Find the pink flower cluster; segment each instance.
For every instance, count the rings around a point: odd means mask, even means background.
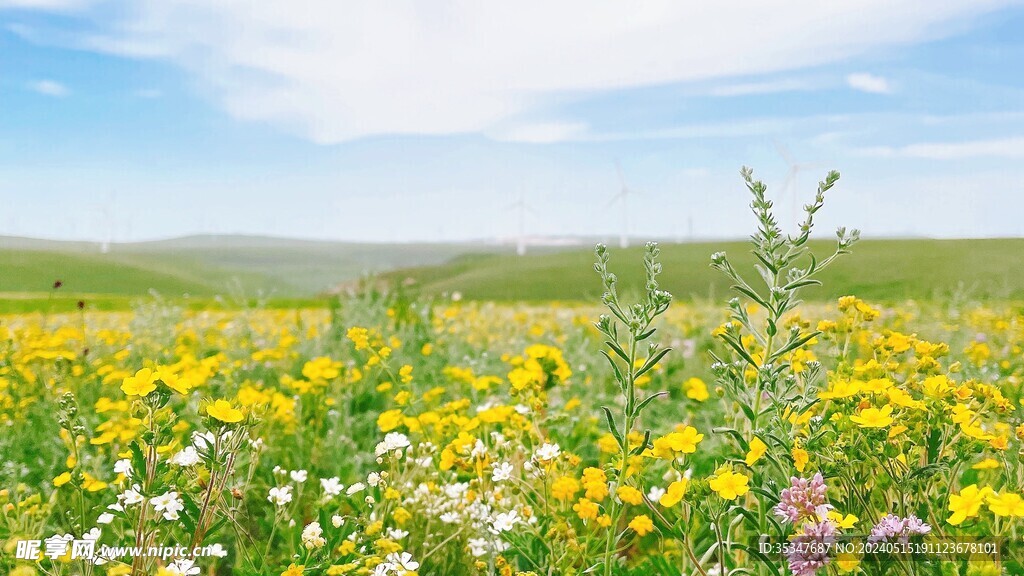
[[[820,569],[826,566],[830,561],[830,552],[836,539],[836,527],[829,519],[815,522],[808,522],[804,524],[802,533],[795,536],[791,539],[792,547],[786,555],[789,569],[794,576],[812,576]]]
[[[831,507],[827,500],[827,487],[821,474],[817,472],[810,480],[791,476],[791,485],[780,493],[780,501],[773,510],[775,515],[782,519],[796,524],[803,522],[801,531],[791,539],[792,546],[788,549],[786,556],[789,569],[794,576],[812,576],[830,562],[829,551],[836,538],[837,532],[835,524],[826,517]]]
[[[876,542],[897,540],[906,543],[912,535],[923,535],[931,532],[931,527],[920,519],[913,515],[903,518],[889,513],[881,519],[872,529],[868,539],[872,543]]]
[[[791,476],[791,486],[783,490],[780,496],[780,501],[774,509],[775,515],[794,524],[803,519],[818,521],[823,520],[831,507],[827,502],[827,487],[821,474],[817,472],[810,480]]]

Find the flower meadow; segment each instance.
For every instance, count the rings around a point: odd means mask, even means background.
[[[648,243],[644,253],[645,285],[641,291],[619,292],[614,251],[599,245],[595,253],[594,302],[545,304],[465,302],[370,289],[338,299],[329,309],[193,311],[162,302],[142,303],[131,312],[13,315],[0,318],[0,573],[16,575],[300,575],[449,576],[817,574],[1020,574],[1024,525],[1021,382],[1024,377],[1024,308],[1011,302],[867,302],[851,294],[832,302],[803,302],[813,292],[817,273],[856,247],[857,231],[838,231],[834,253],[810,254],[806,243],[838,173],[822,181],[799,230],[781,232],[762,184],[744,169],[757,231],[750,238],[758,269],[738,270],[719,252],[708,263],[733,280],[734,293],[718,302],[682,302],[660,283],[659,247]],[[181,546],[168,557],[103,553],[122,547]],[[76,556],[72,543],[90,541],[100,553]],[[28,539],[42,542],[27,558],[17,556]]]

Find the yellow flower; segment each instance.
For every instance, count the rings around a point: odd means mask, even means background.
[[[356,350],[363,350],[369,348],[369,338],[368,329],[361,327],[351,327],[346,334],[347,338],[352,341],[355,345]]]
[[[602,469],[589,467],[583,470],[582,483],[586,498],[598,502],[603,501],[609,494],[608,484],[606,475]]]
[[[838,528],[847,530],[853,528],[859,519],[854,514],[848,514],[844,516],[836,510],[829,510],[827,516]]]
[[[978,515],[980,508],[986,497],[993,493],[990,487],[986,487],[979,489],[975,483],[964,488],[957,494],[950,495],[949,499],[948,510],[953,513],[947,520],[948,523],[955,526],[960,524],[967,519],[975,517]]]
[[[620,486],[616,491],[616,495],[623,503],[634,505],[640,505],[643,501],[643,494],[638,490],[630,486]]]
[[[988,496],[987,503],[990,511],[997,516],[1003,517],[1007,516],[1024,517],[1024,500],[1019,494],[1008,492],[1001,494],[995,493]]]
[[[794,446],[791,453],[794,460],[794,465],[797,471],[803,472],[809,460],[809,455],[806,450],[798,446]]]
[[[187,376],[176,373],[172,368],[166,367],[159,367],[156,372],[156,377],[171,389],[181,394],[188,394],[193,384]]]
[[[977,470],[995,469],[999,467],[999,462],[992,458],[987,458],[983,460],[972,466],[972,469]]]
[[[655,439],[653,452],[655,457],[659,458],[672,459],[676,457],[680,454],[688,454],[696,451],[696,447],[703,439],[704,435],[697,432],[696,428],[687,425],[681,432],[674,432],[670,433],[665,436]]]
[[[850,416],[850,420],[862,428],[882,428],[891,424],[894,420],[891,416],[893,410],[892,405],[888,404],[879,409],[874,407],[864,409],[857,415]]]
[[[767,450],[767,445],[759,438],[755,436],[751,441],[749,445],[749,450],[746,455],[745,460],[746,466],[751,466],[763,457]]]
[[[297,565],[293,563],[289,565],[289,567],[281,573],[281,576],[300,576],[304,573],[305,565]]]
[[[311,381],[324,381],[336,378],[341,374],[341,363],[334,361],[328,357],[318,357],[310,360],[305,363],[302,369],[302,375]]]
[[[709,394],[707,386],[700,378],[693,377],[685,381],[683,385],[687,397],[698,402],[704,402],[709,398]]]
[[[599,511],[599,506],[595,503],[585,498],[580,498],[577,503],[573,505],[573,509],[581,520],[596,519]]]
[[[709,487],[721,497],[726,500],[733,500],[749,491],[747,476],[726,470],[719,473],[709,481]]]
[[[856,570],[860,563],[860,558],[852,552],[844,552],[836,555],[836,565],[841,573],[848,573]]]
[[[410,365],[404,365],[399,369],[399,374],[400,378],[403,383],[409,383],[413,378],[412,373],[414,368]]]
[[[56,487],[60,487],[66,484],[70,481],[72,477],[70,472],[65,472],[55,477],[52,484]]]
[[[401,410],[393,409],[384,412],[379,415],[377,422],[378,426],[382,432],[387,432],[393,430],[402,424],[402,414]]]
[[[554,498],[561,500],[571,500],[580,488],[580,484],[575,478],[568,476],[564,476],[555,480],[552,484],[551,489],[551,493]]]
[[[644,536],[654,530],[654,526],[652,520],[646,515],[638,515],[631,520],[628,526],[635,531],[639,536]]]
[[[670,484],[666,491],[659,500],[660,504],[665,507],[672,507],[679,503],[685,495],[688,489],[689,481],[685,478],[683,478]]]
[[[217,400],[211,405],[207,406],[206,411],[209,416],[226,423],[236,423],[242,420],[244,416],[241,410],[234,408],[231,403],[225,400]]]
[[[861,391],[861,386],[862,382],[855,380],[841,380],[833,383],[828,391],[819,392],[818,397],[821,399],[833,399],[850,397]]]
[[[157,375],[149,368],[144,368],[137,371],[134,376],[129,376],[124,379],[120,388],[127,396],[136,396],[145,397],[156,389],[156,385]]]
[[[83,477],[82,488],[90,492],[96,492],[108,487],[107,483],[99,480],[87,473],[83,473]]]

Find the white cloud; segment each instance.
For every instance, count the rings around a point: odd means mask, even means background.
[[[709,95],[726,97],[785,92],[813,90],[815,85],[809,81],[797,79],[783,79],[771,81],[742,83],[722,85],[711,88],[708,92]]]
[[[488,135],[496,140],[512,142],[537,143],[550,143],[581,139],[585,135],[587,128],[586,123],[573,123],[551,122],[547,123],[523,124],[489,131]]]
[[[702,5],[700,11],[678,0],[650,0],[640,3],[592,0],[497,2],[388,0],[376,2],[297,0],[290,2],[239,2],[235,0],[115,0],[98,4],[87,29],[99,31],[75,40],[80,47],[138,58],[160,58],[188,70],[201,90],[239,119],[272,123],[318,142],[329,143],[376,134],[401,133],[441,134],[491,131],[549,111],[552,105],[587,93],[682,82],[725,80],[801,69],[841,61],[865,52],[941,37],[969,25],[971,18],[1005,4],[1007,0],[947,0],[942,2],[870,0],[855,3],[800,0],[765,2],[756,0]],[[740,85],[733,93],[751,93],[780,87],[765,85]]]
[[[984,157],[997,158],[1024,158],[1024,137],[1009,137],[1007,138],[954,142],[917,143],[900,147],[872,147],[859,150],[862,155],[886,157],[903,157],[942,160],[955,160]]]
[[[869,93],[882,94],[890,93],[891,89],[887,80],[883,77],[874,75],[867,73],[855,73],[847,75],[846,80],[847,84],[853,89]]]
[[[40,94],[53,97],[62,97],[67,96],[70,92],[66,86],[58,82],[51,80],[39,80],[28,83],[28,88]]]
[[[83,7],[89,4],[89,0],[0,0],[0,9],[11,8],[64,11],[78,9]]]

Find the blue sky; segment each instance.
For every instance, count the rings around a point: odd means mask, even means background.
[[[516,212],[507,207],[521,195],[533,210],[524,220],[529,234],[620,234],[624,219],[608,203],[619,190],[616,161],[636,194],[629,199],[629,233],[677,238],[739,238],[751,229],[738,167],[749,164],[767,182],[789,224],[795,189],[805,200],[828,168],[840,169],[844,176],[821,217],[823,232],[840,224],[861,228],[867,236],[983,237],[1024,235],[1024,44],[1024,5],[1012,2],[734,2],[712,7],[656,0],[637,4],[597,1],[493,3],[356,3],[309,0],[289,3],[81,0],[0,0],[0,194],[7,208],[0,216],[0,233],[53,238],[139,240],[203,232],[380,241],[490,239],[518,234]],[[788,165],[779,149],[807,167],[784,189]]]

